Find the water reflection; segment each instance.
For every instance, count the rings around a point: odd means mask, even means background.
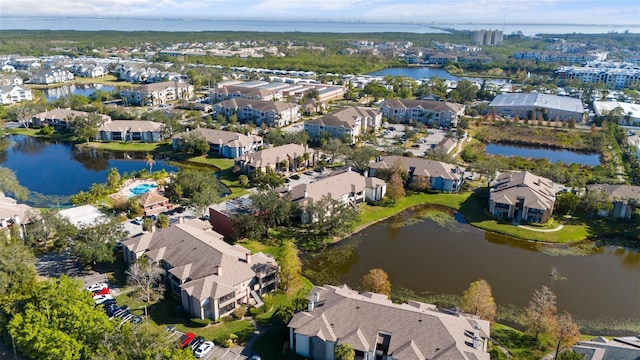
[[[84,168],[91,171],[104,171],[109,169],[109,159],[103,156],[100,156],[97,151],[74,151],[72,156],[73,160],[78,161],[82,166]]]

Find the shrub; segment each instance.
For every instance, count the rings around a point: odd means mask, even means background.
[[[245,316],[246,312],[246,308],[243,306],[238,306],[233,313],[234,317],[239,320],[240,320]]]
[[[211,320],[209,319],[191,318],[190,321],[194,326],[199,327],[204,327],[210,324],[211,322]]]

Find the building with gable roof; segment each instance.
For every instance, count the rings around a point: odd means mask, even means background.
[[[138,196],[138,202],[142,207],[144,211],[145,216],[154,215],[163,212],[168,209],[169,203],[169,199],[159,194],[155,191],[149,191],[145,193]]]
[[[238,305],[251,303],[252,299],[260,303],[260,296],[274,290],[277,286],[278,265],[273,258],[262,253],[253,254],[248,250],[238,245],[231,245],[223,241],[223,236],[212,230],[209,223],[196,219],[184,222],[181,219],[180,223],[172,225],[167,228],[139,234],[123,241],[123,252],[126,261],[129,265],[144,255],[151,261],[159,263],[167,272],[167,288],[181,299],[182,306],[191,317],[217,319],[231,314]]]
[[[125,141],[161,142],[164,138],[163,132],[164,130],[164,125],[158,122],[142,120],[116,120],[104,124],[99,128],[96,137],[97,140],[108,141]]]
[[[75,117],[87,118],[90,113],[68,109],[63,109],[57,108],[34,115],[31,120],[32,125],[38,127],[47,126],[51,126],[56,129],[63,129],[67,130],[70,129],[70,121]],[[111,117],[103,114],[97,114],[102,118],[103,124],[111,122]]]
[[[0,105],[18,103],[22,101],[32,101],[32,92],[29,88],[17,85],[8,85],[6,86],[0,86]]]
[[[382,360],[432,359],[489,360],[490,356],[487,350],[490,334],[490,323],[473,315],[441,310],[434,305],[413,301],[403,304],[393,304],[386,295],[367,292],[359,293],[344,285],[339,287],[327,285],[314,287],[308,297],[308,307],[306,311],[297,313],[289,323],[289,348],[303,357],[314,360],[334,359],[335,348],[341,344],[347,344],[354,348],[356,359],[373,360]]]
[[[235,159],[235,169],[248,175],[257,170],[265,172],[269,169],[279,173],[286,173],[294,171],[303,165],[310,167],[315,165],[318,160],[318,152],[306,146],[302,146],[298,144],[288,144],[280,146],[266,149],[252,153],[246,153]],[[298,163],[301,157],[305,157],[305,153],[309,154],[307,160],[303,160],[303,164]]]
[[[592,184],[586,186],[587,192],[603,191],[607,195],[613,206],[611,210],[601,210],[597,213],[601,216],[608,216],[629,219],[633,214],[635,210],[640,204],[640,186],[636,186],[620,184],[616,184],[612,185],[608,184]]]
[[[256,135],[246,135],[234,132],[221,130],[217,130],[205,128],[198,128],[187,132],[179,133],[173,136],[172,141],[172,147],[177,150],[180,146],[180,140],[189,133],[194,133],[204,136],[210,147],[210,153],[228,158],[235,158],[245,154],[254,152],[263,146],[263,137]]]
[[[299,120],[301,115],[300,112],[300,105],[294,103],[247,98],[233,98],[213,105],[214,112],[226,115],[228,117],[235,114],[239,121],[247,122],[245,121],[253,122],[258,126],[265,124],[272,127],[280,127],[288,125]]]
[[[350,170],[341,173],[326,177],[307,184],[301,184],[291,188],[288,194],[292,202],[296,203],[303,211],[301,218],[303,223],[314,222],[304,210],[309,205],[317,202],[327,197],[355,207],[359,204],[365,201],[377,201],[382,199],[386,193],[386,182],[378,178],[372,177],[367,177]]]
[[[144,106],[165,104],[168,102],[181,99],[189,100],[195,95],[194,86],[190,84],[174,81],[166,81],[139,86],[132,88],[125,88],[120,91],[120,96],[125,98],[128,104]]]
[[[610,340],[604,337],[597,337],[587,341],[579,341],[571,347],[575,352],[585,357],[584,360],[636,360],[640,359],[640,337],[636,336],[637,337],[617,337]]]
[[[556,194],[551,180],[533,174],[527,171],[514,171],[500,174],[490,185],[489,206],[489,211],[492,215],[511,219],[516,222],[525,221],[529,222],[542,223],[547,222],[550,218],[553,212],[556,198]]]
[[[440,126],[447,127],[456,126],[460,116],[464,114],[465,106],[461,104],[441,101],[400,99],[385,100],[381,105],[380,110],[385,118],[407,123],[413,121],[417,121],[434,126]]]
[[[311,139],[317,140],[325,134],[341,139],[347,138],[350,139],[350,144],[355,144],[358,140],[359,135],[370,128],[375,131],[381,126],[382,118],[382,114],[376,110],[371,108],[355,107],[347,107],[315,119],[304,121],[304,130],[310,135]]]
[[[371,163],[369,167],[369,176],[376,176],[376,172],[381,169],[391,169],[398,161],[407,172],[408,176],[407,184],[421,181],[421,177],[428,182],[432,190],[451,192],[459,190],[463,182],[463,169],[456,165],[422,158],[414,158],[399,156],[387,156],[383,157],[378,157],[375,162]]]

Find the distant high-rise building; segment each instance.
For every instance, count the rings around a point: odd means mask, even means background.
[[[476,45],[492,45],[496,46],[502,44],[503,35],[502,31],[498,30],[479,30],[472,32],[474,41]]]

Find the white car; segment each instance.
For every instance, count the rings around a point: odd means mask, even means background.
[[[136,218],[131,222],[134,224],[138,225],[142,225],[143,221],[143,218],[142,217],[138,217]]]
[[[106,283],[96,283],[86,287],[86,291],[87,290],[91,292],[95,292],[108,288],[108,284]]]
[[[194,354],[196,358],[201,358],[212,350],[214,346],[214,343],[210,341],[206,341],[198,347],[195,351]]]
[[[98,295],[93,297],[93,299],[96,305],[99,305],[108,300],[114,299],[115,298],[111,295],[107,294],[108,295]]]

